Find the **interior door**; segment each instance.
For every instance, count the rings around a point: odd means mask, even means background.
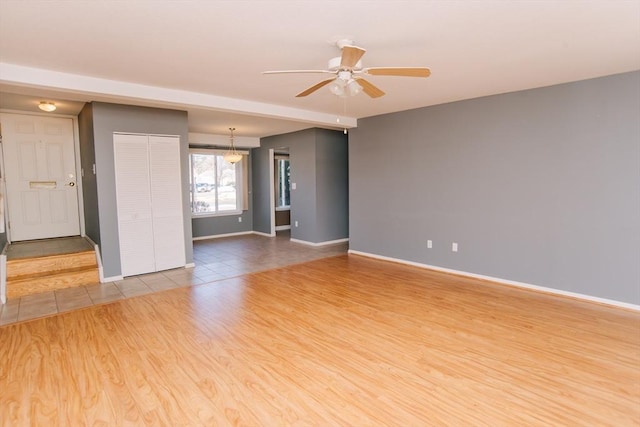
[[[2,126],[2,143],[4,155],[9,225],[11,241],[18,241],[79,235],[80,231],[73,130],[72,119],[11,114],[1,114],[0,119]]]
[[[121,271],[124,277],[185,266],[183,206],[181,188],[182,184],[180,166],[180,142],[179,137],[114,134],[114,155]]]
[[[183,207],[181,170],[180,165],[180,141],[178,137],[160,136],[149,136],[149,143],[150,185],[153,216],[153,223],[155,267],[157,271],[185,266]]]
[[[114,139],[114,154],[116,190],[121,269],[122,275],[126,277],[155,271],[155,261],[153,231],[153,216],[150,186],[148,136],[144,135],[133,135],[115,134]]]

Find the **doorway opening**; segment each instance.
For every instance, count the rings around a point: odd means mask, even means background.
[[[289,235],[291,227],[291,199],[290,194],[291,188],[291,168],[288,148],[278,148],[274,154],[274,174],[275,226],[276,233],[286,231]]]

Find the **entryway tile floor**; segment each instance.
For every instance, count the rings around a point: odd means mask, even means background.
[[[5,305],[0,305],[0,326],[110,302],[174,288],[205,284],[232,277],[343,254],[348,251],[348,242],[316,247],[290,241],[290,232],[278,232],[276,237],[268,237],[257,235],[247,235],[194,241],[194,268],[181,268],[126,278],[120,281],[70,288],[31,295],[8,301]]]
[[[55,239],[46,239],[34,241],[16,242],[9,245],[6,252],[7,260],[32,257],[55,255],[78,252],[85,250],[93,250],[92,245],[83,237],[67,237]]]

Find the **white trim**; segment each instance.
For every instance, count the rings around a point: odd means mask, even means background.
[[[310,242],[302,240],[291,238],[290,239],[291,242],[303,244],[316,247],[321,246],[325,246],[347,242],[350,240],[347,238],[340,239],[329,241],[320,242],[314,243],[316,242]]]
[[[201,240],[205,240],[219,238],[237,236],[251,234],[256,233],[252,231],[245,231],[243,232],[238,232],[221,234],[204,236],[194,237],[191,239],[194,241]]]
[[[270,231],[271,235],[275,235],[276,228],[275,223],[275,167],[274,163],[275,151],[272,147],[268,152],[269,162],[269,201],[271,207],[270,212]]]
[[[224,156],[223,155],[228,152],[228,148],[209,148],[203,147],[199,148],[195,148],[189,147],[189,153]],[[247,150],[237,149],[237,153],[246,156],[247,156],[251,153]]]
[[[193,268],[195,267],[195,263],[189,263],[185,264],[184,268]]]
[[[272,234],[255,231],[252,231],[252,234],[268,237],[275,237],[275,233]]]
[[[84,201],[83,182],[84,178],[82,168],[80,152],[80,142],[78,116],[72,117],[74,140],[74,149],[76,172],[76,186],[78,206],[77,205],[78,211],[80,235],[84,236],[86,231],[85,228]]]
[[[244,232],[228,233],[223,234],[195,237],[192,238],[193,241],[200,240],[205,240],[226,237],[230,237],[244,235],[253,234],[266,237],[276,237],[275,232],[274,234],[270,234],[257,231],[248,231]],[[291,242],[299,243],[311,246],[323,246],[341,243],[347,242],[350,240],[347,238],[335,240],[315,243],[302,240],[294,239],[290,239]]]
[[[280,225],[282,226],[277,226],[275,227],[276,231],[290,230],[291,229],[291,225]]]
[[[53,117],[64,118],[77,119],[77,115],[64,114],[60,114],[53,112],[53,113],[19,110],[0,108],[0,113],[27,115],[46,117]]]
[[[227,146],[230,144],[230,135],[223,135],[189,132],[188,134],[189,144],[197,145]],[[254,137],[234,136],[234,144],[236,147],[247,148],[253,148],[260,147],[260,138]]]
[[[6,304],[6,263],[7,259],[6,252],[6,243],[5,248],[0,256],[0,304]]]
[[[180,138],[181,136],[182,135],[174,134],[153,134],[145,133],[129,132],[125,132],[115,131],[114,130],[113,135],[124,135],[143,136],[166,137],[171,137]]]
[[[170,106],[183,108],[194,107],[272,118],[283,119],[315,124],[321,126],[336,127],[336,114],[323,113],[280,105],[232,98],[194,92],[93,77],[24,66],[0,61],[0,68],[2,72],[0,83],[43,89],[65,90],[89,96],[94,99],[105,96],[109,98],[106,102],[135,100],[138,102],[143,101],[160,102]],[[340,125],[349,128],[357,127],[357,118],[340,116]]]
[[[104,278],[102,261],[101,260],[100,249],[98,245],[89,237],[85,235],[82,236],[91,243],[94,247],[94,249],[98,266],[100,283],[104,283],[105,282]]]
[[[111,282],[120,281],[124,280],[124,277],[121,275],[117,276],[108,277],[104,278],[102,282],[100,283],[107,283]]]
[[[204,218],[218,217],[235,216],[241,216],[243,212],[242,210],[236,210],[234,211],[221,211],[217,213],[191,213],[191,219]]]
[[[349,249],[348,254],[356,255],[409,265],[421,268],[474,278],[506,285],[516,287],[578,299],[632,310],[636,311],[640,311],[640,305],[613,300],[582,294],[536,285],[472,273],[463,271],[445,268],[394,258]]]
[[[8,224],[8,207],[6,195],[7,193],[6,189],[5,170],[6,170],[4,162],[4,146],[0,135],[0,209],[1,213],[0,224],[0,232],[6,233],[7,242],[10,242],[10,234]],[[1,127],[0,130],[1,133]]]

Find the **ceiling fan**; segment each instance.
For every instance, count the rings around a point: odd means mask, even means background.
[[[329,60],[327,70],[296,70],[266,71],[262,74],[307,73],[316,73],[331,74],[335,76],[318,83],[297,94],[296,97],[304,97],[329,84],[331,92],[339,96],[355,95],[363,91],[372,98],[377,98],[386,94],[381,89],[362,77],[364,75],[385,76],[420,77],[426,78],[431,74],[430,69],[423,67],[374,67],[362,68],[361,59],[367,50],[353,45],[353,40],[344,39],[339,41],[335,44],[342,50],[342,55]]]

